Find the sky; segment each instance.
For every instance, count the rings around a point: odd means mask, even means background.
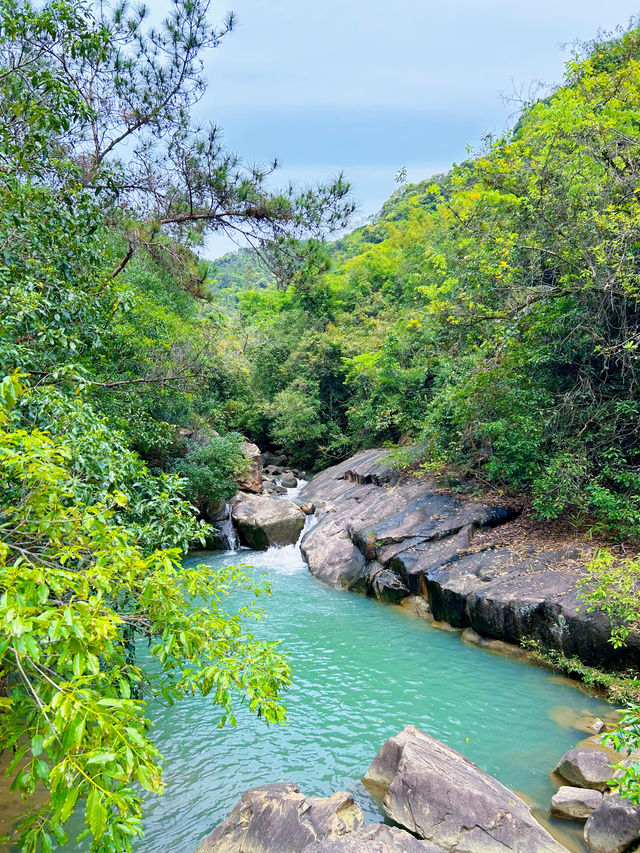
[[[220,125],[226,145],[253,164],[279,157],[282,185],[293,179],[304,186],[326,180],[343,170],[351,182],[358,209],[353,221],[354,227],[376,212],[396,187],[395,176],[402,167],[414,182],[450,168],[480,146],[483,133],[500,134],[515,120],[519,98],[526,97],[538,83],[548,86],[560,81],[573,44],[623,25],[640,14],[640,0],[540,0],[536,3],[501,0],[293,0],[216,0],[211,6],[214,21],[231,9],[237,16],[237,27],[207,58],[208,92],[197,108],[198,117]],[[236,248],[227,237],[212,237],[206,245],[206,255],[215,257]]]

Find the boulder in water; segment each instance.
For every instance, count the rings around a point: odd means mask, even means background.
[[[384,795],[382,808],[390,818],[413,833],[438,845],[448,852],[468,853],[566,853],[566,849],[556,841],[532,816],[528,806],[514,793],[478,767],[463,755],[413,726],[407,726],[402,732],[386,741],[367,772],[364,782]]]
[[[316,511],[316,505],[312,502],[305,502],[300,505],[301,510],[307,515],[313,515]]]
[[[591,853],[622,853],[639,840],[640,828],[640,808],[633,805],[630,801],[614,795],[604,798],[602,802],[590,815],[585,825],[584,835],[586,849]]]
[[[265,467],[265,472],[270,475],[279,475],[283,473],[285,469],[279,465],[270,464]]]
[[[314,529],[306,533],[301,542],[301,551],[313,575],[331,587],[350,588],[360,583],[365,565],[365,558],[356,546],[346,536],[338,537],[313,537]],[[330,511],[325,508],[325,513]]]
[[[563,786],[552,796],[550,811],[554,817],[571,820],[585,821],[589,816],[601,803],[603,799],[602,792],[595,790],[576,787]]]
[[[285,546],[296,543],[304,526],[305,515],[296,504],[287,500],[280,500],[267,496],[256,496],[247,494],[241,502],[235,504],[232,510],[232,517],[242,544],[258,550],[267,548],[273,545]]]
[[[576,787],[595,789],[599,791],[604,791],[608,789],[607,781],[612,778],[614,771],[611,766],[613,760],[606,751],[600,749],[574,748],[565,753],[554,770],[566,780]]]
[[[286,488],[294,488],[299,484],[294,474],[290,471],[285,471],[282,475],[280,479],[280,484]]]
[[[198,846],[196,853],[302,853],[311,843],[324,839],[340,837],[364,825],[364,817],[361,809],[347,792],[339,792],[328,798],[306,797],[295,784],[287,783],[277,783],[255,788],[245,792],[229,816],[208,836]]]

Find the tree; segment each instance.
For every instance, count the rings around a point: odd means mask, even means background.
[[[291,184],[283,192],[273,192],[267,185],[278,164],[248,167],[220,144],[218,127],[195,125],[190,113],[207,88],[202,73],[204,51],[218,46],[235,24],[230,14],[219,29],[209,25],[209,0],[171,0],[170,13],[158,28],[146,27],[147,7],[129,8],[128,3],[101,4],[97,16],[79,0],[48,4],[37,14],[27,1],[3,0],[0,29],[4,90],[0,97],[13,119],[6,131],[14,154],[30,172],[35,166],[18,153],[26,141],[42,155],[43,140],[52,141],[65,152],[65,171],[73,164],[72,177],[98,194],[112,224],[127,236],[128,248],[111,275],[119,274],[140,245],[161,244],[161,234],[170,234],[192,245],[210,230],[222,230],[260,245],[282,237],[320,237],[326,230],[343,227],[354,206],[348,197],[349,187],[341,176],[326,186],[298,189]],[[54,169],[61,176],[51,157],[41,170]]]
[[[154,418],[160,432],[187,417],[212,436],[211,414],[218,402],[211,389],[225,381],[209,335],[217,320],[191,310],[204,295],[204,271],[191,250],[209,230],[225,229],[260,244],[272,239],[315,237],[343,224],[352,206],[343,178],[316,190],[269,190],[272,168],[247,167],[220,146],[216,129],[195,127],[190,111],[203,92],[202,51],[216,46],[232,26],[231,18],[217,31],[207,24],[208,3],[203,0],[176,0],[160,29],[146,29],[146,12],[101,4],[98,13],[79,0],[56,0],[36,8],[26,0],[0,0],[0,106],[6,119],[0,131],[0,366],[3,374],[0,437],[0,747],[14,748],[13,787],[28,798],[40,784],[47,793],[46,802],[19,827],[19,843],[25,851],[46,851],[64,840],[64,822],[82,805],[94,851],[128,851],[141,827],[140,803],[133,784],[161,791],[161,760],[150,734],[145,702],[160,696],[170,703],[197,691],[209,697],[231,723],[236,699],[270,723],[285,719],[280,695],[290,680],[287,663],[275,644],[256,641],[245,624],[261,616],[255,601],[269,590],[237,570],[181,569],[181,553],[208,531],[185,498],[190,486],[177,473],[152,472],[129,446],[162,443],[149,424]],[[226,494],[236,459],[235,439],[225,436],[202,455],[217,489]],[[133,438],[117,426],[142,407],[144,424]],[[147,643],[157,666],[153,675],[139,663],[139,643]],[[201,481],[199,454],[185,460],[192,487]],[[232,590],[241,590],[244,602],[235,613],[223,605]],[[129,327],[139,319],[140,341],[128,345]],[[138,394],[139,407],[129,402],[141,388],[160,388],[155,397]],[[129,409],[113,398],[124,390]],[[187,309],[175,290],[189,296]]]
[[[11,428],[9,412],[23,390],[19,374],[3,379],[0,413],[0,665],[0,744],[16,753],[8,769],[16,775],[11,788],[28,797],[43,785],[49,794],[47,802],[23,820],[18,832],[23,851],[47,851],[66,840],[64,824],[83,798],[88,833],[93,837],[92,851],[127,851],[141,831],[141,803],[131,784],[135,781],[154,793],[162,790],[161,757],[152,740],[145,704],[156,696],[170,703],[197,692],[208,695],[232,723],[234,693],[247,700],[250,709],[269,722],[281,722],[285,712],[277,696],[289,682],[289,668],[274,643],[259,642],[243,627],[245,620],[261,616],[253,601],[269,590],[233,568],[213,572],[205,568],[181,569],[179,548],[143,551],[128,528],[114,522],[118,512],[129,503],[125,492],[111,492],[108,501],[87,504],[75,498],[77,488],[67,447],[45,433]],[[240,585],[249,599],[236,613],[225,612],[224,599]],[[158,665],[152,674],[137,662],[136,644],[144,640]]]

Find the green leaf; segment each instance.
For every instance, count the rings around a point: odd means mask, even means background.
[[[107,820],[107,810],[105,806],[102,793],[95,787],[91,789],[87,799],[85,813],[85,817],[87,824],[96,840],[99,840],[105,832]]]

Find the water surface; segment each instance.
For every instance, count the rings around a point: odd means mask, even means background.
[[[192,853],[198,842],[229,812],[246,788],[273,781],[294,781],[308,795],[328,795],[338,790],[351,790],[371,821],[382,819],[377,805],[359,781],[385,739],[412,723],[459,750],[490,773],[546,810],[554,789],[548,775],[564,751],[586,736],[577,727],[577,717],[605,715],[612,708],[544,669],[462,643],[458,634],[443,631],[399,608],[323,586],[310,575],[296,546],[259,551],[190,556],[189,562],[203,562],[211,566],[246,564],[256,578],[266,573],[274,594],[262,604],[269,615],[254,632],[266,638],[280,639],[291,660],[294,683],[286,697],[289,725],[268,727],[240,708],[237,727],[216,728],[221,715],[209,700],[196,696],[171,709],[158,705],[149,710],[156,726],[155,739],[165,757],[166,792],[161,798],[145,794],[145,837],[135,845],[138,853]],[[72,838],[83,826],[79,814],[68,825]],[[65,851],[87,851],[89,843],[66,845]],[[580,837],[581,827],[574,826],[573,839]]]
[[[241,711],[237,728],[216,728],[219,716],[206,699],[187,700],[175,709],[155,708],[156,739],[166,758],[166,794],[147,803],[146,836],[137,849],[146,852],[192,853],[199,839],[228,813],[245,789],[258,784],[282,780],[297,782],[307,794],[328,795],[344,788],[353,792],[370,819],[380,820],[380,812],[359,781],[384,740],[411,722],[462,752],[509,787],[520,792],[546,808],[553,790],[548,774],[565,750],[585,736],[571,725],[573,717],[584,713],[603,716],[611,707],[541,668],[486,652],[400,609],[364,597],[330,589],[313,580],[294,546],[262,552],[242,551],[237,554],[202,555],[190,559],[212,565],[246,563],[257,577],[266,571],[274,593],[265,605],[269,617],[259,626],[262,636],[281,639],[291,657],[294,685],[287,695],[289,725],[268,727]]]

